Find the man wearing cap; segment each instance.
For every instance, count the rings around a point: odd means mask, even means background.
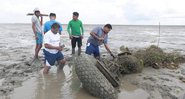
[[[45,64],[43,73],[46,74],[48,73],[50,68],[51,68],[51,66],[55,64],[55,61],[58,61],[59,65],[59,68],[63,68],[64,64],[65,64],[65,60],[64,56],[61,51],[63,50],[63,48],[60,43],[60,34],[58,33],[59,31],[60,25],[58,23],[54,23],[53,25],[52,23],[51,30],[47,32],[44,36],[44,47],[45,47],[43,51],[44,51],[45,58],[45,62],[44,62]]]
[[[35,37],[36,42],[35,53],[34,59],[38,59],[38,54],[42,46],[43,41],[42,30],[42,23],[43,19],[40,13],[40,10],[37,8],[34,9],[34,14],[32,18],[32,27]]]
[[[54,13],[50,13],[50,16],[49,14],[50,21],[47,21],[44,25],[44,34],[50,30],[53,23],[58,23],[60,25],[59,34],[61,34],[62,30],[62,26],[59,22],[55,21],[56,17],[56,14]]]

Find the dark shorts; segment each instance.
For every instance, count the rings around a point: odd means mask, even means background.
[[[82,41],[81,37],[77,38],[78,37],[73,37],[71,40],[72,49],[73,48],[77,47],[76,46],[76,42],[77,43],[79,48],[80,47],[82,46]]]
[[[48,67],[48,65],[51,66],[55,64],[55,61],[59,61],[64,59],[64,58],[63,54],[59,51],[58,53],[54,54],[53,54],[49,52],[44,49],[43,51],[45,56],[44,64],[45,63]]]
[[[95,46],[92,44],[88,43],[86,49],[85,53],[89,55],[92,55],[93,53],[94,57],[99,57],[100,56],[99,47],[100,46]]]

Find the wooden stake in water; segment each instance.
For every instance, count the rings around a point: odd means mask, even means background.
[[[157,47],[159,47],[160,39],[160,21],[159,24],[159,31],[158,42]]]

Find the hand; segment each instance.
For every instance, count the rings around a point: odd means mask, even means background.
[[[38,38],[38,36],[35,36],[35,40],[39,39]]]
[[[55,48],[59,51],[62,51],[63,49],[63,48],[59,46],[60,47]]]
[[[42,17],[43,17],[41,13],[39,16]]]
[[[82,39],[85,37],[81,36],[81,40]]]
[[[97,39],[100,41],[103,41],[105,39],[101,37]]]
[[[73,37],[71,36],[68,37],[71,39],[73,39]]]

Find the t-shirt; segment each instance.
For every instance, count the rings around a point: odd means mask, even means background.
[[[75,36],[79,36],[83,35],[84,31],[83,25],[81,21],[79,20],[72,20],[68,23],[68,27],[67,30],[70,35]]]
[[[41,26],[39,18],[35,15],[33,15],[32,19],[32,23],[36,24],[35,25],[35,28],[36,32],[41,33],[42,33],[42,26]]]
[[[58,22],[54,20],[49,20],[51,21],[47,21],[44,25],[44,33],[48,32],[51,28],[51,27],[54,23],[58,23],[60,26],[59,33],[63,32],[62,31],[62,25]]]
[[[51,29],[50,31],[49,31],[45,34],[44,35],[44,44],[49,44],[53,46],[59,46],[60,42],[60,34],[58,33],[56,34],[52,33]],[[45,50],[53,54],[56,54],[58,51],[59,50],[53,49],[44,48]]]
[[[102,37],[104,38],[103,42],[101,41],[99,41],[91,35],[90,37],[89,37],[87,42],[93,44],[95,46],[99,46],[103,44],[103,43],[106,44],[107,44],[108,40],[108,34],[105,34],[102,27],[98,27],[94,28],[91,32],[93,32],[97,35],[95,36]]]

